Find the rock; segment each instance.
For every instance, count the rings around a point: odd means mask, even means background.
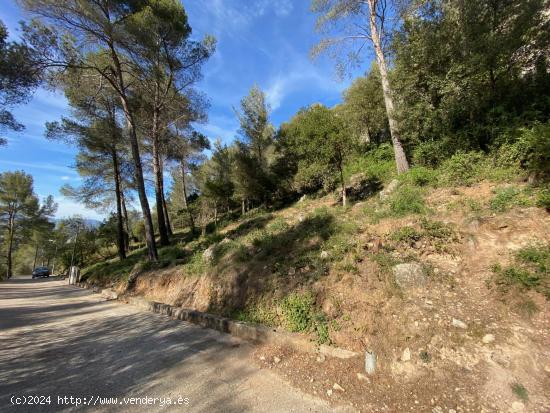
[[[466,329],[468,328],[468,325],[464,322],[461,320],[454,318],[452,320],[452,325],[457,328]]]
[[[330,254],[326,251],[322,251],[320,254],[320,258],[324,260],[328,259],[329,255]]]
[[[375,373],[376,367],[376,354],[373,352],[365,351],[365,371],[368,375],[372,375]]]
[[[291,267],[288,271],[288,275],[293,276],[291,275],[295,275],[296,271],[294,267]]]
[[[355,352],[348,350],[336,347],[328,346],[323,344],[319,346],[319,353],[326,356],[338,358],[343,359],[347,359],[358,356],[359,354]]]
[[[432,413],[444,413],[443,409],[439,406],[437,406],[432,409]]]
[[[393,179],[380,193],[379,196],[381,201],[385,201],[397,188],[399,186],[399,182],[397,179]]]
[[[509,411],[511,413],[519,413],[524,412],[525,406],[524,408],[524,404],[518,401],[514,401],[516,402],[513,402]]]
[[[329,397],[332,396],[333,392],[332,389],[328,389],[327,392],[326,392]]]
[[[214,258],[214,254],[216,245],[214,244],[210,246],[203,252],[202,257],[204,262],[205,261],[207,263],[211,263],[212,262]]]
[[[493,342],[495,339],[494,335],[492,334],[487,334],[482,338],[482,342],[485,344],[488,344]]]
[[[299,200],[298,202],[300,203],[304,202],[307,198],[307,196],[305,193]]]
[[[306,219],[305,218],[301,213],[298,218],[299,223],[300,222],[302,222]]]
[[[326,360],[326,356],[323,354],[319,354],[316,359],[317,362],[321,363],[325,361]]]
[[[366,381],[366,382],[370,383],[370,379],[365,375],[361,373],[357,373],[357,376],[358,380],[362,381]]]
[[[333,388],[335,390],[337,390],[343,392],[345,391],[344,388],[341,387],[338,383],[334,383]]]
[[[226,237],[223,239],[221,239],[223,240],[219,242],[219,246],[220,245],[226,244],[231,242],[231,239],[230,239]]]
[[[275,356],[273,359],[274,363],[277,364],[281,362],[281,359],[279,357]]]
[[[261,356],[258,358],[262,361],[265,361],[266,360],[265,356],[261,355],[263,356]]]
[[[405,362],[411,360],[411,353],[409,348],[407,347],[403,352],[402,357],[401,355],[401,360]]]
[[[393,272],[395,280],[398,286],[405,289],[409,289],[418,287],[422,286],[427,282],[427,278],[423,266],[418,263],[410,262],[412,263],[407,263],[399,264],[393,267]]]
[[[381,184],[379,180],[363,173],[359,173],[350,177],[349,181],[349,185],[346,186],[346,191],[348,199],[355,201],[367,198],[381,188]]]

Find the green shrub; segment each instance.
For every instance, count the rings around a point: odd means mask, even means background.
[[[392,216],[404,216],[410,214],[422,214],[426,212],[426,208],[423,196],[423,193],[419,188],[403,185],[390,197],[389,204],[389,209]]]
[[[495,196],[490,200],[489,205],[492,210],[498,212],[504,212],[510,209],[515,206],[526,206],[530,205],[530,200],[522,191],[517,188],[513,187],[507,187],[505,188],[500,188],[495,191]]]
[[[422,234],[413,227],[409,226],[404,226],[396,230],[390,235],[390,239],[397,242],[401,242],[412,243],[418,240],[422,237]]]
[[[450,158],[444,161],[440,169],[441,173],[441,182],[446,185],[470,185],[480,179],[480,175],[484,158],[483,154],[480,152],[458,152]]]
[[[495,281],[497,285],[506,291],[511,286],[516,286],[522,289],[530,290],[534,290],[542,294],[550,301],[550,245],[539,244],[525,247],[516,252],[513,265],[503,268],[498,264],[493,267],[493,271],[497,277]]]
[[[545,209],[550,212],[550,189],[544,189],[539,192],[537,196],[536,205]]]
[[[395,174],[395,165],[393,149],[390,144],[382,144],[367,152],[365,155],[355,157],[350,160],[345,167],[344,175],[346,180],[353,175],[360,173],[364,174],[368,178],[374,179],[385,182],[391,179]]]
[[[418,186],[423,186],[434,185],[437,183],[438,175],[437,171],[423,166],[415,166],[405,173],[399,175],[399,180],[406,183]]]
[[[449,239],[454,237],[454,231],[449,225],[444,223],[440,221],[433,221],[423,218],[421,221],[421,226],[426,236],[433,238],[445,239]]]
[[[543,124],[537,124],[529,129],[522,129],[518,145],[522,145],[523,151],[523,156],[522,163],[526,168],[528,170],[546,179],[550,178],[550,122]]]
[[[276,312],[273,307],[268,305],[262,304],[258,304],[238,311],[232,317],[240,321],[248,322],[270,326],[274,326],[277,325],[277,316]]]
[[[448,142],[445,140],[438,140],[436,141],[428,141],[419,143],[414,149],[412,157],[413,163],[416,165],[431,167],[435,167],[441,164],[444,160],[448,158],[450,154]]]
[[[292,332],[306,332],[310,331],[312,324],[312,316],[314,303],[315,301],[313,296],[309,293],[300,294],[298,293],[292,293],[283,299],[281,303],[281,309],[284,320],[284,323],[287,329]]]
[[[520,399],[524,401],[528,401],[528,392],[524,386],[520,383],[517,382],[510,385],[514,394]]]

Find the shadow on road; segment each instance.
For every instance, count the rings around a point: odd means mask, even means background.
[[[10,395],[52,395],[57,403],[57,395],[154,397],[177,396],[190,397],[190,407],[194,411],[247,411],[247,406],[236,403],[231,388],[244,380],[251,371],[246,365],[225,362],[229,356],[244,349],[231,346],[225,336],[213,331],[192,326],[154,314],[139,312],[132,307],[106,301],[94,302],[88,292],[46,280],[38,283],[23,279],[14,279],[0,284],[0,332],[2,347],[0,354],[0,411],[10,406]],[[32,411],[64,411],[73,406],[36,406]],[[79,410],[98,410],[87,406],[81,406]],[[112,407],[100,411],[122,411]],[[27,405],[16,411],[29,411]],[[150,406],[141,410],[157,410]]]

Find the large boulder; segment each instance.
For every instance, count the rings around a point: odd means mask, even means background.
[[[397,188],[399,186],[399,182],[397,179],[393,179],[380,193],[379,195],[381,201],[385,201]]]
[[[426,273],[422,265],[418,263],[413,262],[407,263],[399,264],[393,267],[393,272],[395,281],[398,286],[404,289],[408,289],[420,287],[424,285],[427,281]]]
[[[202,257],[204,262],[209,264],[213,262],[214,258],[215,251],[216,247],[216,244],[212,244],[203,252]]]

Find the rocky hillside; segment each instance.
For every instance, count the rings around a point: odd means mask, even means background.
[[[184,244],[183,253],[173,266],[148,271],[138,264],[130,277],[106,278],[88,270],[89,279],[159,301],[304,333],[319,343],[328,343],[363,353],[366,349],[377,354],[376,374],[366,377],[362,359],[331,360],[277,348],[258,348],[255,360],[267,368],[274,368],[298,386],[337,403],[351,404],[363,411],[517,411],[550,412],[550,399],[546,390],[550,387],[550,214],[534,205],[532,189],[523,184],[509,185],[484,182],[464,187],[430,188],[395,182],[380,193],[343,210],[333,196],[302,200],[280,211],[258,211],[226,226],[210,239]]]

